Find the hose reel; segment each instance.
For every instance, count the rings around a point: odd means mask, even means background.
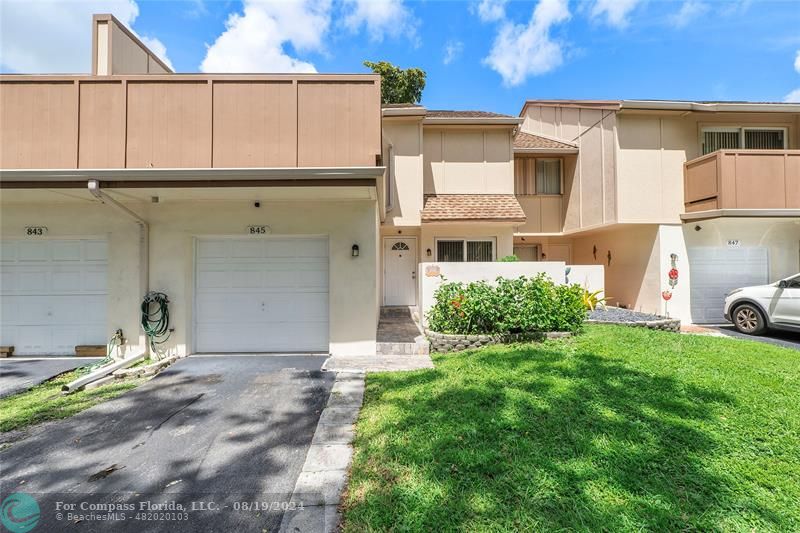
[[[165,293],[154,291],[149,291],[144,298],[141,307],[141,324],[145,334],[149,340],[151,350],[157,353],[157,346],[163,344],[169,339],[171,332],[169,321],[168,297]]]

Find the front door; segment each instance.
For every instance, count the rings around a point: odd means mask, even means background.
[[[417,267],[416,250],[416,238],[406,237],[402,238],[384,238],[384,306],[411,306],[416,305],[416,271]]]

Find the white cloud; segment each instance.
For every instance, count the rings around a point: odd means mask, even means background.
[[[444,48],[444,53],[443,62],[446,66],[459,57],[463,51],[463,42],[459,41],[449,40],[446,44]]]
[[[365,27],[371,40],[379,42],[383,40],[386,35],[393,37],[405,36],[412,41],[417,41],[417,21],[402,0],[343,0],[344,16],[343,22],[345,27],[354,33]]]
[[[139,38],[145,46],[146,46],[162,60],[171,70],[175,71],[174,67],[167,55],[166,47],[159,39],[152,37],[138,35]]]
[[[797,72],[800,73],[800,50],[798,50],[796,54],[796,55],[794,63],[794,67]]]
[[[527,25],[518,25],[506,20],[501,27],[488,56],[484,59],[484,63],[501,75],[505,86],[514,86],[523,83],[528,76],[543,74],[559,66],[563,60],[561,44],[553,40],[550,35],[550,30],[553,25],[566,21],[571,17],[566,0],[541,0],[535,8]]]
[[[800,103],[800,88],[794,90],[787,94],[784,98],[784,102],[789,103]]]
[[[4,71],[31,73],[86,73],[91,71],[91,27],[92,15],[98,13],[111,13],[129,28],[139,13],[138,4],[133,0],[2,0],[0,7],[0,65]]]
[[[685,0],[681,6],[680,10],[669,18],[673,26],[680,28],[687,26],[691,21],[703,15],[709,11],[710,7],[708,4],[698,0]]]
[[[484,22],[493,22],[503,20],[505,17],[505,6],[508,0],[481,0],[477,6],[476,10],[479,18]]]
[[[290,43],[297,52],[323,50],[323,42],[330,26],[331,12],[331,0],[299,0],[285,1],[244,0],[244,12],[231,14],[225,23],[226,29],[207,50],[206,56],[199,67],[204,72],[316,72],[314,65],[288,55],[283,46]]]
[[[641,0],[596,0],[591,9],[590,16],[593,18],[605,18],[607,24],[619,28],[623,28],[627,26],[629,22],[629,15]]]

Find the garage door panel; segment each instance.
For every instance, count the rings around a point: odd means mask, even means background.
[[[710,247],[688,248],[691,273],[691,312],[693,321],[700,323],[720,323],[725,322],[723,314],[725,296],[732,290],[739,287],[764,284],[768,283],[768,249],[759,247],[736,248]]]
[[[231,243],[230,248],[231,248],[230,257],[247,259],[245,258],[260,259],[264,258],[264,247],[263,242],[256,240],[236,240]]]
[[[52,252],[52,260],[56,262],[79,262],[82,258],[82,243],[79,241],[54,241],[51,248]]]
[[[107,245],[105,241],[94,239],[46,239],[36,241],[6,240],[1,243],[5,259],[2,264],[2,277],[0,310],[2,314],[3,327],[0,331],[0,345],[15,345],[15,352],[22,355],[57,354],[73,354],[77,344],[104,344],[107,315]]]
[[[290,238],[276,237],[264,239],[199,239],[197,249],[196,322],[196,350],[202,352],[328,351],[328,277],[327,238]]]
[[[50,246],[51,241],[22,241],[17,243],[17,261],[45,262],[50,261],[51,257]]]
[[[15,266],[10,268],[16,269],[15,292],[28,294],[45,293],[49,292],[51,287],[50,278],[51,271],[43,267],[36,267],[20,268]]]

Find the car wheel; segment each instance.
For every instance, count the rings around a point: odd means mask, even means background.
[[[742,304],[735,309],[733,316],[733,321],[736,328],[743,333],[753,335],[758,335],[762,333],[766,330],[766,325],[762,314],[758,308],[750,304]]]

